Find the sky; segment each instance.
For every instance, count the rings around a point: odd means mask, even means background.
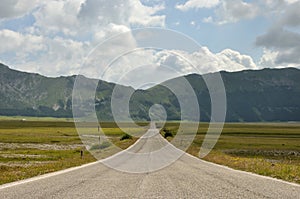
[[[219,71],[237,71],[249,69],[300,67],[300,0],[294,0],[140,0],[132,0],[128,1],[120,0],[109,1],[105,0],[1,0],[0,7],[0,61],[14,69],[31,72],[53,77],[80,74],[95,78],[100,78],[108,81],[119,82],[136,87],[142,87],[147,84],[156,83],[172,77],[196,72],[201,74]],[[137,29],[141,30],[147,28],[155,28],[164,34],[164,30],[170,33],[167,37],[162,36],[155,42],[151,36],[147,36],[147,43],[151,44],[168,43],[168,47],[159,49],[141,48],[143,40],[140,35],[131,32]],[[190,41],[197,43],[200,48],[187,50],[183,46]],[[134,80],[137,75],[144,81],[141,82]]]

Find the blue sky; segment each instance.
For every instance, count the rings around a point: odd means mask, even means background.
[[[299,29],[300,23],[300,0],[182,0],[178,1],[166,0],[135,0],[127,1],[117,0],[113,1],[93,0],[2,0],[0,10],[0,61],[16,69],[43,74],[49,76],[55,76],[76,74],[82,72],[83,63],[94,48],[100,43],[113,36],[136,28],[159,27],[177,31],[193,39],[202,46],[196,52],[182,52],[178,49],[171,49],[197,65],[199,73],[213,72],[222,70],[233,71],[249,69],[255,69],[281,67],[300,67],[300,33]],[[183,74],[194,72],[189,70],[187,65],[167,50],[163,51],[148,51],[143,53],[144,57],[140,54],[130,57],[130,62],[124,58],[123,68],[130,70],[132,64],[138,64],[140,60],[151,59],[154,65],[168,64],[177,69]],[[122,40],[117,48],[124,46],[136,47],[136,38],[132,36]],[[99,74],[92,70],[84,75],[99,77]],[[105,59],[114,59],[107,51],[101,53],[106,55]]]

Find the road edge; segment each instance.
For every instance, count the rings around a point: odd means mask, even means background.
[[[185,154],[189,156],[206,164],[208,164],[223,168],[229,170],[236,172],[250,175],[258,177],[267,179],[272,180],[283,183],[298,187],[300,187],[300,184],[295,183],[286,181],[281,179],[276,178],[268,176],[266,176],[262,175],[247,171],[240,170],[232,168],[228,166],[223,165],[211,162],[201,159],[188,153]]]
[[[24,184],[35,181],[45,179],[51,177],[52,177],[66,173],[70,172],[87,167],[95,165],[100,163],[102,161],[100,160],[98,161],[97,161],[89,163],[74,167],[72,167],[65,169],[57,171],[44,174],[29,178],[21,180],[8,183],[0,185],[0,190],[1,190],[12,187],[19,185]]]

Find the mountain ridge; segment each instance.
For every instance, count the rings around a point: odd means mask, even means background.
[[[300,121],[300,70],[295,68],[286,68],[282,69],[274,69],[248,70],[233,72],[220,71],[226,89],[227,101],[227,121],[234,122],[277,121]],[[1,102],[0,109],[0,115],[46,116],[61,117],[72,117],[72,92],[75,79],[78,75],[54,77],[48,77],[35,73],[31,73],[14,70],[3,64],[0,64],[0,98]],[[138,120],[149,120],[148,112],[150,107],[154,104],[158,103],[163,105],[166,109],[169,120],[180,120],[181,111],[175,95],[168,89],[161,85],[165,83],[176,84],[178,79],[174,78],[144,90],[139,89],[135,91],[132,87],[119,85],[123,89],[133,92],[130,103],[130,114],[133,119]],[[116,84],[100,80],[92,79],[82,76],[87,81],[87,85],[95,81],[99,81],[94,101],[98,116],[100,120],[113,120],[110,104],[112,92]],[[209,73],[204,75],[194,74],[188,74],[183,77],[189,81],[197,96],[201,112],[201,121],[210,121],[210,106],[211,106],[209,93],[203,77],[210,77],[217,73]],[[187,98],[191,96],[187,93]]]

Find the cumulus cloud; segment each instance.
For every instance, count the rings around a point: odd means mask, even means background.
[[[214,16],[209,16],[203,19],[202,18],[202,22],[207,23],[215,23],[221,25],[229,23],[234,23],[246,19],[252,19],[263,13],[259,7],[262,5],[268,4],[272,5],[274,4],[268,1],[267,2],[261,1],[263,2],[258,3],[258,1],[250,2],[242,0],[211,0],[213,1],[205,0],[190,0],[182,4],[176,5],[176,8],[182,11],[187,11],[191,9],[207,8],[209,9],[214,8],[215,13]],[[283,1],[279,0],[277,1]]]
[[[291,4],[287,9],[285,12],[284,16],[279,20],[278,25],[285,26],[289,26],[293,27],[298,26],[300,25],[300,15],[299,11],[300,5],[300,1],[295,1],[295,3],[291,3]]]
[[[75,0],[55,1],[51,0],[49,1],[43,2],[37,10],[32,13],[35,18],[35,22],[34,27],[38,32],[39,34],[48,35],[54,35],[60,32],[68,36],[72,35],[76,35],[79,30],[80,32],[80,24],[77,17],[78,13],[79,13],[80,7],[84,0]]]
[[[276,65],[283,66],[281,65],[298,66],[300,63],[300,36],[299,32],[293,31],[287,28],[295,28],[300,26],[300,15],[299,11],[300,7],[300,2],[298,1],[294,3],[290,2],[290,4],[285,11],[281,18],[275,22],[271,28],[263,35],[257,37],[256,42],[256,46],[261,46],[268,49],[267,54],[264,55],[262,59],[267,56],[272,52],[272,54],[277,56],[271,56],[275,60],[271,61]]]
[[[300,1],[298,0],[285,0],[285,3],[286,1],[289,5],[290,4]]]
[[[206,17],[207,18],[202,19],[202,22],[207,23],[214,23],[220,25],[231,23],[235,23],[242,20],[247,20],[255,18],[259,16],[270,17],[274,17],[274,16],[278,17],[289,5],[300,1],[298,0],[257,0],[253,1],[239,0],[220,0],[220,3],[215,7],[215,11],[214,15]],[[298,23],[299,20],[291,16],[290,22],[294,22]]]
[[[14,66],[18,69],[34,72],[38,72],[49,76],[76,74],[84,58],[98,43],[102,42],[109,37],[128,31],[133,27],[154,26],[165,27],[165,16],[157,13],[164,9],[164,4],[160,1],[149,5],[145,5],[138,0],[126,1],[118,0],[114,1],[96,0],[65,0],[61,1],[53,0],[46,1],[34,0],[11,0],[5,1],[5,5],[1,7],[0,18],[7,17],[16,17],[28,13],[32,14],[34,21],[32,25],[23,29],[21,33],[10,30],[1,30],[0,35],[0,40],[1,44],[0,51],[1,59],[10,65]],[[111,51],[116,49],[136,45],[132,37],[118,43],[118,47],[114,46],[107,46],[106,55],[109,60]],[[8,9],[10,15],[5,13]]]
[[[17,52],[21,51],[25,53],[32,53],[46,49],[45,48],[44,41],[43,37],[27,34],[29,35],[24,35],[20,33],[5,29],[4,30],[0,30],[0,44],[1,42],[0,49],[0,53],[4,53]]]
[[[142,26],[164,26],[165,22],[165,15],[158,15],[157,12],[163,10],[165,5],[159,4],[152,7],[143,5],[139,0],[126,1],[120,0],[111,1],[101,0],[86,0],[85,4],[82,4],[79,15],[79,18],[83,19],[86,23],[98,25],[106,25],[110,23],[126,25],[127,26],[133,25]]]
[[[122,53],[128,49],[134,49],[137,35],[133,36],[129,33],[126,38],[106,46],[85,64],[92,66],[96,64],[104,66],[95,70],[86,67],[84,71],[79,71],[84,58],[97,44],[114,35],[126,32],[135,27],[154,26],[165,27],[165,17],[160,11],[165,9],[164,1],[160,0],[151,1],[143,0],[124,1],[120,0],[111,1],[99,0],[65,0],[61,1],[53,0],[46,1],[34,0],[2,0],[0,11],[0,19],[8,19],[22,16],[30,12],[35,20],[33,25],[20,32],[4,29],[0,31],[0,53],[1,59],[19,69],[51,76],[66,75],[81,73],[90,77],[98,78],[107,63],[118,52]],[[256,39],[256,45],[264,48],[263,54],[257,66],[250,56],[242,54],[234,50],[226,49],[218,53],[213,53],[207,47],[203,47],[197,51],[191,52],[185,52],[171,49],[158,51],[150,50],[124,56],[115,63],[118,69],[116,73],[110,73],[106,80],[114,81],[128,71],[132,69],[133,65],[145,65],[142,70],[135,71],[122,83],[129,84],[142,84],[142,82],[131,82],[137,73],[146,79],[140,78],[146,81],[152,80],[157,83],[176,76],[197,72],[204,74],[223,70],[230,71],[235,71],[247,69],[257,69],[263,67],[294,66],[300,65],[300,34],[296,31],[300,24],[300,0],[257,0],[253,1],[241,0],[188,0],[184,3],[177,4],[176,8],[181,11],[195,10],[204,8],[209,9],[215,9],[214,15],[203,18],[201,22],[223,24],[237,22],[244,19],[252,19],[258,16],[275,16],[279,18],[267,32]],[[166,72],[164,66],[170,67],[173,72]],[[101,63],[97,62],[100,56],[104,58]],[[190,25],[197,25],[198,21],[192,21]]]
[[[77,42],[70,39],[65,39],[57,37],[51,39],[46,37],[33,35],[29,34],[23,34],[9,30],[0,30],[0,40],[1,44],[0,49],[0,54],[7,53],[6,59],[9,60],[2,59],[2,61],[9,62],[13,62],[13,66],[17,69],[21,70],[25,70],[29,72],[37,72],[46,75],[50,76],[67,75],[76,74],[82,62],[84,57],[89,48],[88,44],[81,42]]]
[[[87,34],[94,32],[103,31],[103,29],[107,29],[111,24],[126,26],[128,29],[132,26],[158,26],[162,27],[165,26],[165,16],[156,14],[156,13],[164,8],[164,4],[159,4],[152,7],[143,5],[139,0],[126,1],[118,0],[114,1],[98,0],[75,0],[55,1],[51,0],[43,3],[38,10],[36,10],[33,14],[36,20],[35,27],[44,34],[53,34],[62,33],[69,36],[75,36]]]
[[[261,36],[257,37],[256,42],[257,45],[267,47],[267,48],[286,49],[294,48],[300,45],[300,36],[298,33],[287,30],[282,27],[278,27],[280,28],[274,28],[270,29],[267,33]]]
[[[187,11],[191,9],[208,8],[212,8],[217,6],[220,2],[219,0],[189,0],[183,4],[178,4],[176,5],[176,9],[183,11]]]
[[[263,51],[263,55],[260,59],[258,64],[263,67],[276,67],[275,60],[278,55],[278,52],[274,52],[265,48]]]
[[[184,51],[172,50],[168,50],[160,51],[154,54],[156,62],[160,65],[166,65],[172,67],[177,71],[181,72],[182,74],[197,73],[205,74],[206,73],[221,71],[223,70],[228,71],[233,71],[249,69],[256,69],[258,68],[251,57],[247,55],[243,55],[236,51],[230,49],[226,49],[216,54],[212,52],[206,47],[202,47],[197,51],[190,53]]]
[[[132,13],[129,19],[129,21],[132,25],[151,26],[155,26],[164,27],[165,25],[165,16],[163,15],[156,15],[156,13],[160,11],[165,9],[165,5],[161,4],[151,7],[144,6],[141,2],[137,0],[138,1],[130,1],[130,6],[132,10]]]
[[[76,74],[76,69],[78,69],[82,63],[83,59],[86,55],[86,50],[90,49],[86,43],[82,42],[75,41],[70,39],[65,39],[60,37],[56,37],[52,39],[47,39],[47,52],[37,59],[35,62],[39,63],[40,70],[44,73],[49,75],[54,76],[58,74],[63,74],[67,75]]]
[[[0,15],[0,19],[5,19],[19,17],[24,15],[30,11],[37,6],[40,1],[41,0],[1,0]]]
[[[251,19],[256,17],[260,12],[260,10],[258,6],[254,3],[249,3],[242,0],[225,0],[227,1],[223,1],[221,6],[216,10],[217,19],[217,23],[220,24],[232,23],[245,19]]]
[[[217,54],[213,53],[206,47],[202,47],[197,51],[193,52],[189,52],[177,50],[163,50],[145,49],[137,51],[132,51],[131,53],[123,55],[110,66],[107,73],[105,74],[104,79],[108,81],[118,82],[120,84],[130,85],[136,88],[152,83],[151,85],[159,83],[168,79],[193,73],[198,73],[203,74],[221,71],[238,71],[248,69],[258,69],[258,68],[250,56],[243,55],[236,51],[228,49],[226,49]]]
[[[252,69],[256,69],[258,68],[251,57],[247,55],[243,55],[240,53],[236,51],[230,49],[226,49],[217,55],[225,62],[223,63],[227,63],[229,64],[225,64],[224,67],[228,67],[228,69],[224,68],[224,70],[234,71],[237,70]],[[232,66],[229,65],[232,64]]]

